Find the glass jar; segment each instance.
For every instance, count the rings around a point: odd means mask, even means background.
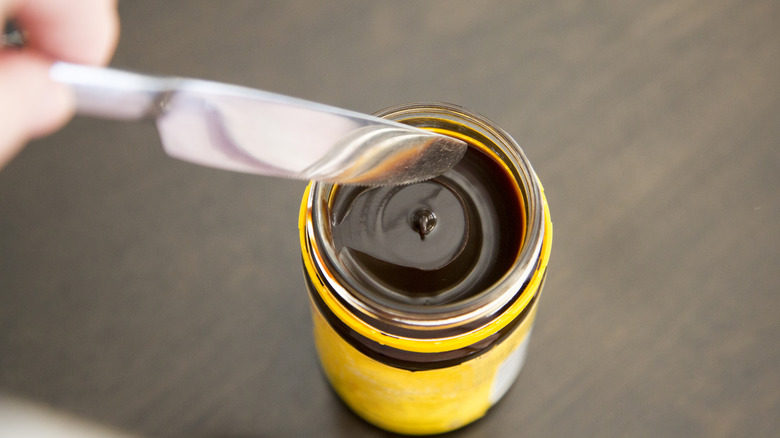
[[[404,186],[370,188],[311,182],[304,193],[299,222],[305,278],[311,298],[315,342],[323,370],[331,385],[349,407],[366,420],[386,430],[408,434],[433,434],[454,430],[479,418],[506,393],[522,368],[550,254],[552,226],[542,186],[522,150],[510,136],[487,119],[454,105],[415,103],[380,111],[378,116],[458,138],[470,144],[467,154],[455,168],[432,180]]]

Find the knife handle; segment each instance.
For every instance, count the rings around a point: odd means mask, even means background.
[[[79,114],[101,118],[132,121],[139,120],[153,120],[162,112],[165,103],[175,87],[176,78],[161,78],[108,68],[87,66],[63,62],[55,62],[50,69],[50,77],[55,81],[72,87],[75,93],[77,110]]]

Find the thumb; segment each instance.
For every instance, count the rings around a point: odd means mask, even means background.
[[[0,120],[4,129],[0,129],[0,168],[9,161],[21,148],[24,143],[32,138],[48,134],[63,126],[71,117],[74,110],[74,99],[71,92],[66,86],[53,82],[49,77],[51,62],[42,57],[26,51],[5,51],[0,54],[0,97]]]

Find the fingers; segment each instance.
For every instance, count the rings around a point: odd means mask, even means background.
[[[64,125],[72,114],[74,105],[72,95],[68,87],[49,81],[48,74],[51,62],[44,58],[31,53],[17,51],[0,53],[0,127],[0,169],[16,155],[24,143],[32,138],[48,134]]]
[[[119,26],[115,0],[14,0],[15,4],[11,4],[11,12],[27,35],[29,47],[53,59],[86,64],[107,64],[114,50],[117,42]]]
[[[25,34],[27,44],[20,50],[0,49],[0,168],[11,159],[29,139],[50,133],[65,124],[72,114],[74,106],[73,97],[67,87],[54,83],[49,77],[49,68],[54,60],[96,65],[108,63],[117,42],[119,27],[115,0],[0,0],[0,25],[13,18]]]

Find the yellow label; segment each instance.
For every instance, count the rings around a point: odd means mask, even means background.
[[[500,399],[514,380],[521,367],[536,310],[536,300],[525,319],[510,335],[486,353],[451,367],[421,371],[411,371],[384,364],[361,353],[338,335],[316,308],[312,305],[315,341],[324,371],[334,389],[352,410],[368,421],[384,429],[405,434],[432,434],[450,431],[465,425],[483,416],[490,406]]]

